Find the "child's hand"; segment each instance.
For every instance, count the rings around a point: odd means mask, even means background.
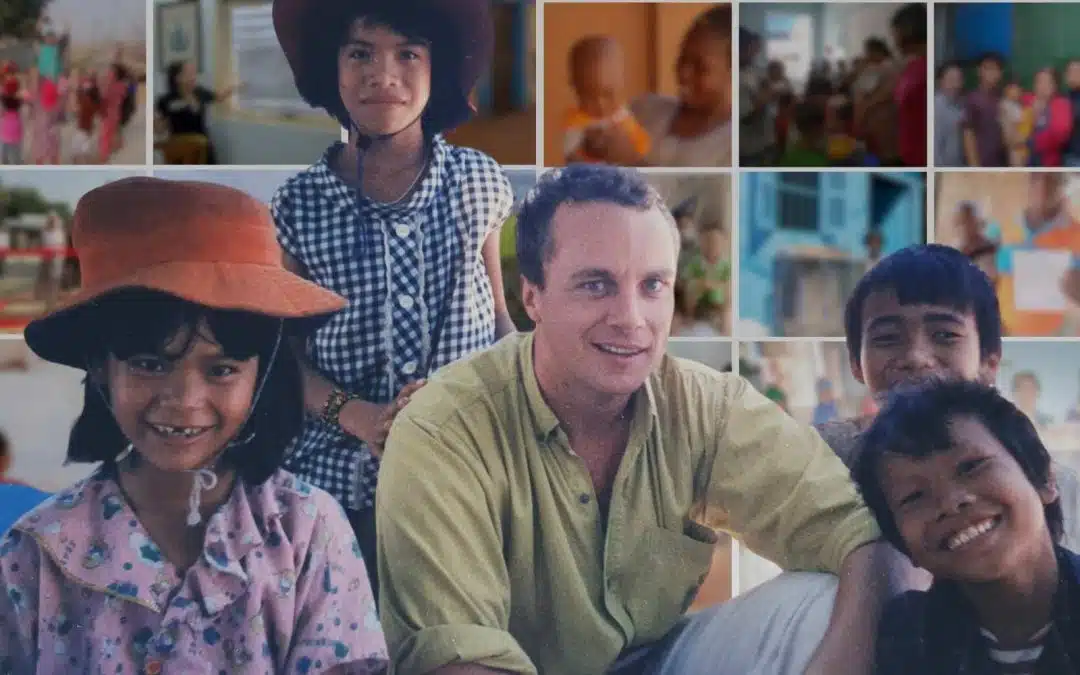
[[[384,445],[391,426],[396,416],[409,402],[411,395],[420,389],[426,384],[426,380],[419,380],[405,386],[399,393],[393,402],[385,406],[377,424],[374,443],[369,444],[373,455],[377,457],[381,457]]]

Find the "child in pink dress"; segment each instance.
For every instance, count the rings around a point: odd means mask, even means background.
[[[113,64],[105,71],[101,90],[103,95],[101,132],[99,138],[99,157],[102,164],[107,163],[109,159],[119,148],[121,139],[119,133],[121,125],[124,100],[127,94],[128,85],[120,75],[119,68]]]
[[[33,675],[65,673],[183,673],[373,675],[387,667],[386,647],[364,563],[349,522],[332,497],[279,468],[289,445],[303,424],[302,381],[290,340],[301,339],[346,305],[342,298],[286,271],[267,207],[244,193],[217,185],[140,177],[121,180],[89,192],[76,206],[73,237],[82,267],[83,287],[25,330],[26,342],[42,359],[86,371],[83,408],[68,442],[68,461],[101,464],[92,474],[22,517],[0,541],[0,672]]]
[[[17,165],[22,163],[22,148],[24,137],[24,128],[22,116],[23,108],[26,102],[26,95],[12,67],[5,64],[0,75],[3,79],[0,95],[0,164],[7,165]]]

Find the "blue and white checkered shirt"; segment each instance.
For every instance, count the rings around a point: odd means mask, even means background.
[[[453,146],[436,137],[428,171],[411,195],[396,204],[381,204],[360,198],[330,167],[341,146],[332,146],[320,161],[287,181],[276,193],[271,205],[283,250],[305,267],[310,280],[347,298],[350,304],[308,341],[307,356],[313,367],[339,386],[374,403],[389,403],[407,383],[429,376],[423,369],[430,362],[432,371],[490,345],[495,339],[494,297],[481,253],[482,245],[507,219],[514,203],[510,182],[494,160],[476,150]],[[360,510],[373,507],[378,463],[364,444],[311,416],[293,445],[286,468],[333,495],[347,509]],[[456,281],[440,337],[432,355],[432,334],[452,281]]]

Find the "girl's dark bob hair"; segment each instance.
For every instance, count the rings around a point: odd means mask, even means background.
[[[349,37],[349,32],[356,20],[362,18],[370,25],[386,28],[411,40],[429,45],[431,52],[431,72],[430,97],[421,118],[424,134],[429,137],[457,127],[472,116],[474,110],[470,102],[471,89],[475,83],[462,81],[460,64],[466,59],[468,35],[459,35],[451,28],[456,24],[437,11],[418,11],[417,3],[396,1],[377,3],[320,1],[304,25],[301,42],[304,57],[296,76],[297,88],[306,102],[316,108],[323,108],[344,128],[352,130],[354,125],[340,95],[338,62],[340,49]]]
[[[197,336],[211,337],[229,359],[242,360],[258,357],[258,382],[263,386],[249,419],[223,457],[223,462],[236,470],[244,481],[255,486],[267,480],[283,463],[288,448],[304,422],[301,372],[297,357],[282,329],[280,319],[239,311],[211,309],[159,292],[143,290],[125,290],[106,296],[85,313],[78,339],[85,345],[88,374],[84,382],[84,406],[71,431],[67,452],[67,462],[112,464],[130,442],[116,423],[108,400],[109,388],[102,375],[109,356],[123,361],[138,355],[155,355],[167,359],[178,359],[187,353]],[[178,335],[186,335],[186,343],[177,349],[169,345]]]

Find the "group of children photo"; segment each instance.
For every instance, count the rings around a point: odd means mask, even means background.
[[[891,19],[891,36],[867,36],[862,45],[862,52],[847,58],[817,58],[802,81],[793,81],[786,62],[769,53],[770,37],[744,27],[739,33],[740,166],[817,167],[901,166],[918,167],[926,166],[926,94],[927,22],[925,4],[911,4],[896,10]],[[767,30],[771,15],[765,14]]]
[[[94,466],[87,477],[39,503],[0,537],[0,673],[162,672],[455,675],[603,672],[631,675],[709,672],[670,665],[699,648],[740,651],[766,633],[812,646],[779,673],[909,674],[934,673],[1063,675],[1080,669],[1080,480],[1050,455],[1029,418],[993,386],[1002,361],[1002,318],[993,282],[964,252],[925,243],[878,255],[846,300],[844,324],[852,374],[876,400],[872,414],[844,420],[826,409],[812,426],[793,419],[737,376],[665,356],[675,311],[726,308],[730,275],[726,224],[688,202],[671,207],[638,170],[583,162],[543,173],[520,207],[515,243],[525,308],[537,329],[522,335],[507,310],[499,235],[515,204],[511,182],[493,158],[442,137],[476,112],[470,95],[492,58],[491,0],[273,0],[274,29],[302,96],[334,117],[350,135],[278,188],[270,205],[226,184],[140,176],[114,180],[83,195],[71,220],[82,285],[26,327],[25,342],[41,360],[81,371],[82,406],[66,443],[66,460]],[[730,507],[731,526],[796,570],[829,559],[839,585],[832,597],[785,597],[775,607],[752,593],[731,601],[758,613],[693,646],[686,612],[708,568],[718,535],[689,520],[690,493]],[[893,23],[906,59],[893,91],[901,128],[898,148],[880,159],[917,165],[907,69],[925,57],[925,5],[900,8]],[[692,23],[681,49],[719,50],[724,11],[713,7]],[[724,124],[689,106],[667,128],[697,122],[704,135]],[[757,658],[771,660],[791,645],[762,642]],[[861,630],[826,630],[831,617],[852,620]],[[488,536],[456,541],[462,523]],[[800,621],[803,602],[820,608],[816,620]]]
[[[1036,72],[1029,89],[1009,75],[1006,62],[999,54],[989,53],[982,56],[975,65],[976,83],[971,89],[965,86],[966,66],[959,62],[947,62],[938,66],[935,105],[934,158],[936,167],[1045,167],[1080,166],[1080,128],[1075,125],[1074,105],[1080,105],[1080,60],[1070,60],[1061,71],[1050,65]]]
[[[79,63],[72,59],[68,30],[54,31],[44,19],[40,28],[41,39],[33,45],[33,62],[24,64],[11,59],[0,64],[0,163],[8,165],[107,164],[121,148],[123,141],[122,131],[136,113],[139,76],[129,64],[123,46],[109,47],[100,53],[80,55]]]

